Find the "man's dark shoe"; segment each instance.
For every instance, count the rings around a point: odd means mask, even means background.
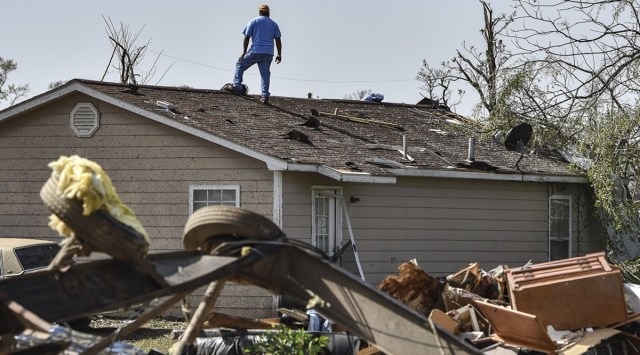
[[[267,105],[269,104],[269,97],[261,97],[260,100],[261,103]]]
[[[226,91],[236,95],[246,95],[248,91],[247,85],[243,85],[241,89],[238,89],[234,87],[232,83],[226,83],[221,89],[224,91]]]

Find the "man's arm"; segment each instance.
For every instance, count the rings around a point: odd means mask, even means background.
[[[281,43],[281,39],[282,38],[279,37],[275,38],[275,43],[277,51],[277,55],[275,59],[276,64],[280,63],[281,61],[281,51],[282,47]]]
[[[250,38],[251,37],[246,36],[244,37],[243,46],[243,51],[238,61],[241,61],[246,53],[248,49]]]

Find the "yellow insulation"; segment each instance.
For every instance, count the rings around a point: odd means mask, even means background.
[[[150,240],[146,232],[133,211],[122,203],[109,177],[97,163],[81,157],[74,155],[69,157],[61,156],[57,161],[49,163],[49,167],[53,170],[52,174],[58,174],[58,190],[65,198],[82,200],[83,204],[83,216],[89,216],[94,212],[100,210],[107,213],[124,224],[128,225],[143,235],[148,244]],[[73,236],[73,231],[54,214],[50,216],[49,226],[63,236],[68,237]]]

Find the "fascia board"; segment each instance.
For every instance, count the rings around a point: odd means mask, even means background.
[[[77,83],[61,88],[57,90],[54,90],[48,93],[22,102],[12,106],[0,112],[0,122],[15,116],[31,110],[51,101],[58,99],[78,90],[81,85]]]
[[[420,177],[432,177],[443,178],[466,179],[486,180],[507,181],[538,182],[549,182],[580,183],[589,183],[587,177],[581,176],[552,175],[540,174],[510,174],[488,173],[461,171],[447,170],[427,170],[405,169],[389,169],[387,170],[397,176]]]
[[[342,172],[330,167],[311,164],[307,164],[289,163],[287,170],[289,171],[304,172],[310,172],[317,173],[338,181],[349,182],[364,183],[387,184],[395,184],[397,179],[393,176],[375,176],[368,173],[348,172]]]

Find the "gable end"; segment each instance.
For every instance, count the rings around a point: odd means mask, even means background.
[[[96,132],[99,127],[99,111],[90,103],[78,103],[71,112],[70,117],[70,127],[78,137],[91,137]]]

